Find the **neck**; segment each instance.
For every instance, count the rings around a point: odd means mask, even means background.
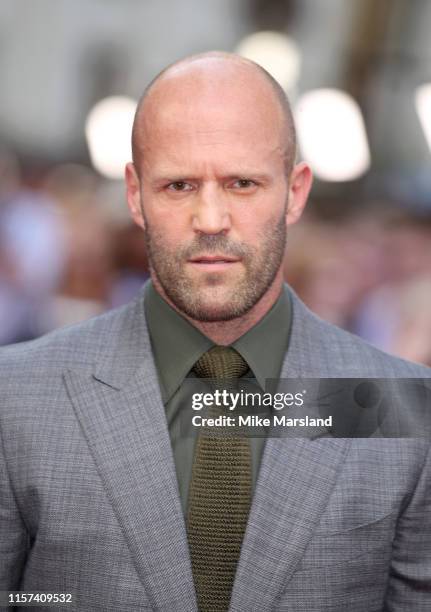
[[[154,287],[164,300],[182,316],[187,319],[190,323],[216,344],[226,346],[231,344],[259,322],[271,308],[277,300],[281,292],[283,281],[282,271],[279,271],[270,287],[255,305],[243,315],[227,321],[219,321],[205,322],[193,319],[177,308],[175,304],[170,300],[161,286],[157,279],[152,276],[152,280]]]

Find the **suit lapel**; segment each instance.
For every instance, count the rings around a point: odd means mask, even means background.
[[[317,438],[313,435],[309,438],[269,438],[266,443],[234,585],[230,608],[230,612],[239,612],[245,610],[273,610],[278,598],[283,593],[299,562],[327,504],[351,440],[328,438]],[[281,378],[309,378],[325,376],[326,363],[319,363],[311,346],[310,327],[307,323],[308,311],[294,298],[293,323],[289,347],[282,369]]]
[[[141,307],[139,312],[123,317],[123,324],[108,336],[103,359],[99,361],[95,373],[72,371],[65,372],[65,382],[77,417],[115,513],[133,557],[136,570],[154,610],[188,610],[192,612],[197,609],[184,520],[180,500],[169,434],[144,318]]]
[[[273,439],[267,441],[240,559],[230,607],[231,612],[239,612],[245,610],[272,610],[278,598],[285,589],[301,558],[331,494],[342,461],[348,446],[348,441],[337,439]]]

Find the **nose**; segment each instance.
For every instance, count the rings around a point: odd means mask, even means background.
[[[194,231],[207,234],[213,234],[226,233],[231,228],[231,221],[230,214],[227,203],[223,194],[219,191],[215,185],[205,185],[201,190],[195,202],[195,208],[193,212],[192,227]]]

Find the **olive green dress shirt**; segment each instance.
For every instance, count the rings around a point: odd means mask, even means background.
[[[171,441],[183,511],[186,516],[187,510],[188,494],[191,477],[196,436],[184,434],[184,422],[192,423],[190,418],[185,421],[183,413],[185,405],[191,406],[190,386],[184,383],[186,378],[195,377],[191,370],[198,359],[215,344],[169,305],[156,291],[151,281],[145,285],[144,305],[154,358]],[[268,313],[252,328],[230,345],[236,349],[247,362],[249,370],[243,378],[252,379],[264,392],[266,380],[279,377],[283,361],[288,345],[291,322],[291,304],[288,288],[284,286],[280,296]],[[252,461],[252,485],[254,490],[266,437],[252,437],[250,441]]]

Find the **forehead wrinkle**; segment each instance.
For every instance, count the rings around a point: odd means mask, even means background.
[[[270,177],[273,170],[271,158],[275,156],[283,162],[283,149],[279,147],[274,147],[265,154],[260,155],[258,161],[240,155],[214,159],[213,155],[207,159],[204,153],[190,157],[186,154],[177,155],[175,148],[158,158],[153,159],[148,166],[146,156],[143,161],[144,177],[156,181],[167,179],[176,179],[217,180],[235,177]]]

